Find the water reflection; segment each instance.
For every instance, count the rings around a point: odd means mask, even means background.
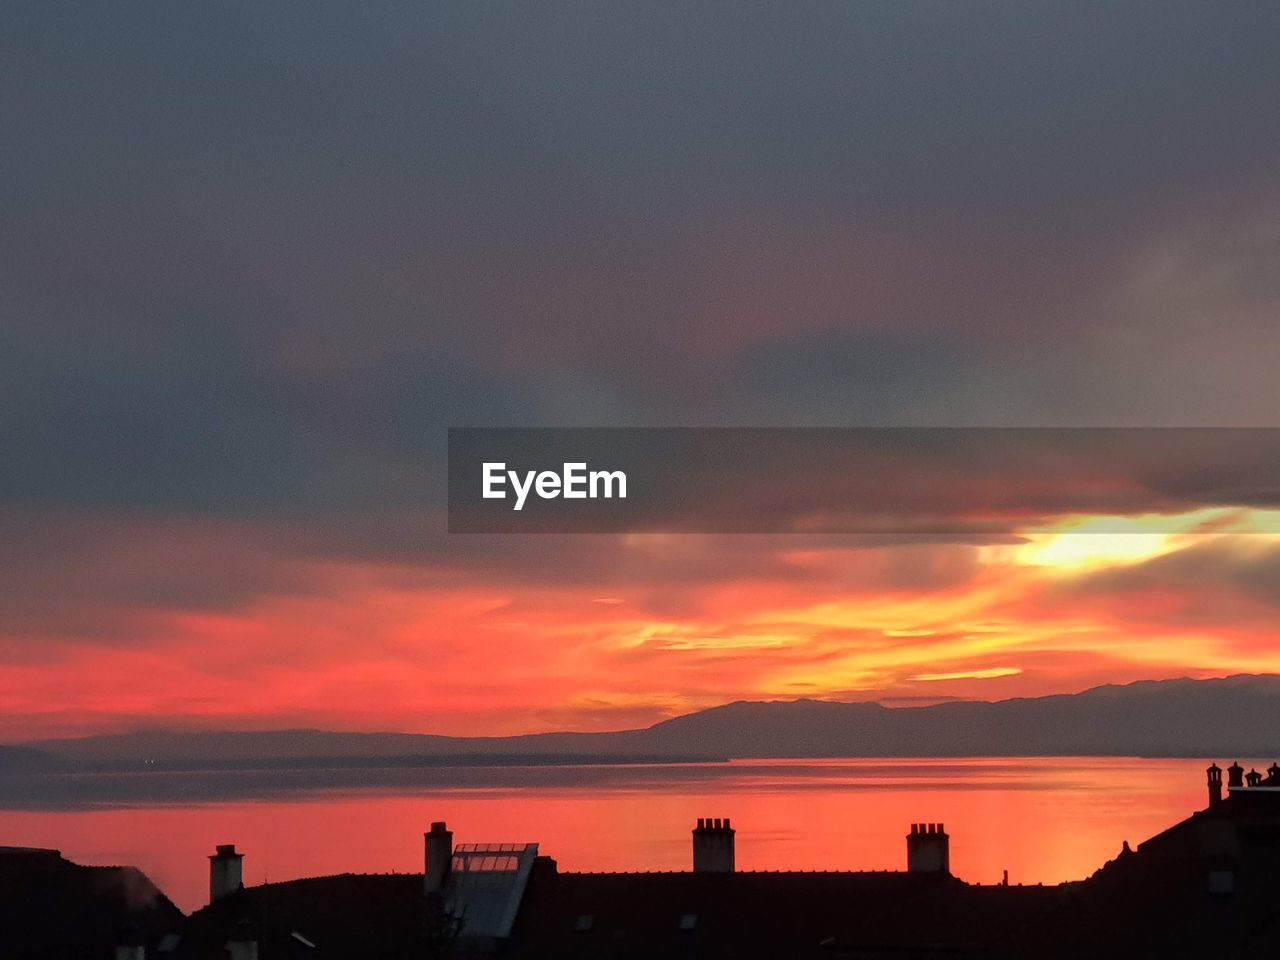
[[[423,833],[430,820],[447,819],[459,841],[536,840],[568,870],[688,869],[691,827],[698,816],[731,816],[736,827],[739,869],[900,869],[905,859],[904,835],[912,821],[943,821],[952,836],[952,871],[970,881],[997,882],[1006,868],[1013,882],[1052,882],[1083,877],[1129,842],[1144,839],[1206,804],[1202,761],[1116,758],[957,759],[752,761],[683,765],[254,771],[0,778],[0,804],[7,808],[0,843],[55,847],[83,863],[132,863],[141,867],[186,910],[201,905],[207,895],[207,855],[217,843],[234,842],[246,851],[246,883],[341,872],[420,871]]]

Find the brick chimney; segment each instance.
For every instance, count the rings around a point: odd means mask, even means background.
[[[234,844],[217,845],[215,854],[209,856],[210,864],[210,903],[241,889],[243,885],[242,876],[242,868],[243,854],[237,852]]]
[[[425,835],[424,892],[429,895],[440,892],[443,888],[451,867],[453,851],[453,834],[448,830],[445,821],[431,822],[431,829]]]
[[[698,818],[696,828],[692,831],[693,845],[693,872],[708,872],[731,873],[735,870],[735,831],[731,826],[729,818]]]
[[[908,873],[931,873],[950,874],[949,859],[949,836],[941,823],[912,823],[910,832],[907,836]]]
[[[1207,781],[1209,797],[1209,803],[1211,807],[1221,802],[1223,795],[1222,770],[1215,762],[1207,770]]]

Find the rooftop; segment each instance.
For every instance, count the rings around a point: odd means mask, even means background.
[[[64,859],[57,850],[20,847],[0,847],[0,929],[3,933],[2,953],[6,960],[109,960],[124,930],[148,947],[148,956],[156,956],[162,939],[181,928],[184,918],[180,911],[141,871],[129,866],[83,866]]]

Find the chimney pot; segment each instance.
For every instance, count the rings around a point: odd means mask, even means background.
[[[1214,762],[1207,770],[1207,784],[1209,796],[1209,803],[1211,807],[1221,802],[1223,795],[1222,772],[1220,767]]]
[[[949,855],[949,838],[946,834],[941,823],[912,824],[911,832],[907,837],[907,868],[909,873],[919,873],[950,874]]]
[[[735,868],[735,832],[728,819],[710,818],[698,820],[699,827],[693,833],[693,870],[700,873],[705,872],[732,873]]]

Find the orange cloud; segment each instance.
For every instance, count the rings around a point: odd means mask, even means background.
[[[278,727],[301,725],[477,734],[628,727],[735,699],[803,696],[878,699],[1036,695],[1149,677],[1280,670],[1280,655],[1270,629],[1277,600],[1269,586],[1280,557],[1275,537],[1216,535],[1073,545],[1064,553],[1041,533],[1024,544],[801,542],[784,537],[593,538],[594,572],[570,562],[568,577],[557,574],[566,541],[548,537],[541,578],[513,579],[480,564],[451,569],[442,562],[299,558],[275,542],[214,525],[140,538],[105,585],[92,580],[100,565],[91,555],[75,564],[86,582],[69,605],[96,619],[98,633],[80,632],[81,614],[42,617],[37,597],[4,629],[0,689],[5,739],[149,726]],[[220,563],[265,571],[262,587],[185,606],[129,592],[163,564],[188,562],[208,577]]]

